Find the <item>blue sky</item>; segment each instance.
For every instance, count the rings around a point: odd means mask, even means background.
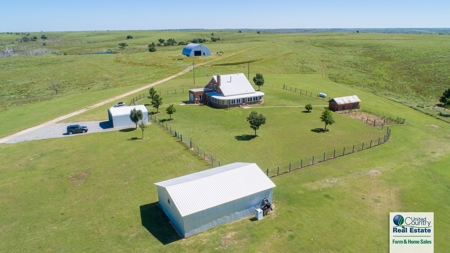
[[[361,0],[296,0],[282,0],[278,1],[258,0],[228,0],[220,1],[192,0],[188,1],[172,0],[127,0],[118,1],[114,0],[93,0],[89,1],[83,0],[70,1],[57,0],[1,0],[0,7],[0,32],[73,31],[96,30],[137,30],[202,28],[206,29],[243,28],[393,28],[450,28],[450,0],[408,0],[373,0],[369,1]]]

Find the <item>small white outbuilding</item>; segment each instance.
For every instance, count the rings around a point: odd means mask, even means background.
[[[158,194],[159,204],[174,226],[183,237],[191,236],[214,227],[244,218],[254,214],[256,208],[260,208],[263,201],[266,197],[272,204],[273,189],[275,185],[255,163],[244,163],[238,162],[172,179],[156,183]]]
[[[147,108],[143,105],[137,105],[135,106],[130,106],[112,107],[108,109],[108,117],[111,124],[113,128],[125,127],[130,126],[135,126],[135,123],[132,122],[130,118],[130,113],[134,108],[137,110],[141,110],[143,115],[143,119],[141,120],[145,123],[148,123],[148,112]],[[140,120],[139,123],[141,122]]]

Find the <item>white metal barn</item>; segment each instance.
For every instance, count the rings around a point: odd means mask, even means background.
[[[242,163],[238,162],[191,174],[169,180],[156,183],[158,194],[159,204],[174,226],[183,237],[188,237],[217,226],[238,220],[249,216],[255,213],[255,209],[260,208],[264,198],[267,198],[272,204],[273,189],[275,185],[255,163]]]
[[[147,108],[143,105],[138,105],[134,106],[130,106],[112,107],[108,109],[108,114],[109,120],[112,125],[113,128],[123,127],[130,126],[135,126],[135,123],[132,122],[130,118],[130,113],[133,108],[137,110],[141,110],[143,114],[143,118],[142,121],[146,123],[148,123],[148,112]],[[141,122],[140,120],[139,123]]]
[[[182,53],[184,55],[189,56],[187,57],[202,56],[211,56],[211,51],[205,46],[200,44],[190,43],[183,48]]]

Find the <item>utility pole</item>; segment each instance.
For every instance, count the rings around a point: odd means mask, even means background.
[[[250,80],[249,76],[250,68],[250,61],[248,64],[248,80]]]
[[[195,84],[195,66],[193,61],[193,76],[194,86]]]

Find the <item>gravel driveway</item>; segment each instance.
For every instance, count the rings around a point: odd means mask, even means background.
[[[81,135],[93,133],[98,132],[102,132],[118,130],[123,129],[123,128],[111,128],[109,121],[93,121],[89,122],[64,123],[60,123],[44,126],[34,130],[12,138],[3,143],[15,143],[25,141],[44,139],[55,138],[75,137]],[[66,134],[67,125],[78,124],[88,127],[88,133],[83,133],[70,135]],[[134,127],[134,125],[131,125],[128,127]]]

